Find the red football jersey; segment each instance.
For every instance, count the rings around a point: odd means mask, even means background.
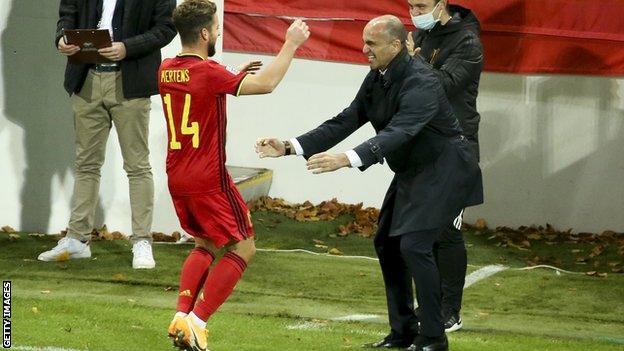
[[[225,168],[226,157],[225,152],[226,118],[226,94],[237,95],[246,73],[233,70],[211,60],[206,60],[195,54],[181,54],[176,57],[163,60],[159,70],[159,88],[168,128],[168,152],[166,166],[170,191],[172,195],[204,194],[220,190],[224,191],[230,184],[231,180]]]

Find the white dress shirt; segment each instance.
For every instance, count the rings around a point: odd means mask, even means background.
[[[359,156],[354,150],[349,150],[345,152],[345,153],[350,163],[350,167],[361,167],[363,164],[360,157]],[[295,150],[296,155],[300,156],[304,154],[304,151],[301,145],[296,138],[291,138],[290,142]]]
[[[105,29],[109,30],[111,38],[113,38],[113,29],[112,25],[114,14],[115,8],[118,0],[103,0],[102,16],[98,25],[98,29]]]

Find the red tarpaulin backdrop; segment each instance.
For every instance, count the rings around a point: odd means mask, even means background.
[[[528,73],[555,73],[609,75],[624,75],[624,21],[620,16],[624,11],[624,0],[457,0],[449,2],[467,7],[473,10],[482,23],[482,39],[485,50],[486,71]],[[385,13],[397,15],[412,29],[406,0],[361,1],[347,0],[225,0],[224,37],[224,51],[276,54],[281,46],[285,31],[293,17],[304,17],[312,30],[312,37],[298,52],[298,57],[323,60],[357,63],[367,63],[362,51],[362,30],[369,19]]]

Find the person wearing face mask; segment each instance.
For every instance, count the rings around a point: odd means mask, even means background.
[[[390,333],[384,340],[364,345],[369,348],[404,347],[419,351],[447,351],[448,345],[442,318],[439,273],[433,257],[433,246],[439,235],[462,208],[482,203],[481,173],[476,159],[471,152],[438,79],[423,61],[410,56],[406,48],[407,31],[401,21],[395,16],[385,15],[372,20],[366,25],[363,35],[363,52],[368,58],[371,70],[365,78],[355,98],[347,108],[315,129],[298,137],[285,141],[274,138],[260,138],[255,145],[260,157],[279,157],[289,155],[301,155],[308,159],[307,168],[316,174],[334,171],[344,167],[357,167],[363,171],[374,164],[387,162],[394,175],[383,202],[374,243],[382,271],[387,299]],[[367,123],[371,123],[377,135],[346,152],[334,154],[326,152]],[[421,309],[419,333],[414,308],[414,293],[411,280],[416,281],[417,297]]]
[[[468,139],[474,154],[479,158],[478,132],[480,116],[476,108],[479,83],[484,61],[483,49],[479,38],[480,26],[478,19],[469,9],[455,5],[448,5],[447,0],[407,0],[409,11],[414,24],[418,30],[409,34],[407,45],[411,54],[419,57],[431,67],[441,83],[459,121],[464,134]],[[435,245],[434,251],[441,276],[442,294],[442,306],[446,331],[451,332],[459,329],[463,326],[460,314],[467,263],[467,255],[463,236],[461,232],[463,210],[448,226]]]
[[[249,211],[226,168],[225,139],[227,119],[226,114],[226,95],[254,95],[271,93],[281,81],[289,67],[298,48],[308,39],[310,33],[306,22],[295,20],[286,33],[284,44],[274,61],[257,74],[250,74],[257,70],[259,64],[256,60],[237,69],[230,68],[210,59],[214,55],[217,38],[220,36],[216,5],[209,0],[186,0],[173,11],[173,22],[180,35],[183,51],[175,57],[164,59],[159,70],[159,87],[168,130],[168,147],[166,167],[169,188],[175,209],[183,229],[194,237],[196,246],[190,253],[182,266],[176,312],[168,330],[168,335],[180,349],[202,351],[207,349],[207,336],[206,323],[230,295],[255,253],[254,232]],[[226,251],[219,259],[217,253]]]

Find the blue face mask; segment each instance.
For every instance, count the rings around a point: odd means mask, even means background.
[[[416,28],[423,30],[429,30],[433,28],[438,21],[439,23],[442,12],[439,13],[438,19],[434,19],[433,13],[434,13],[440,3],[438,2],[434,8],[430,13],[424,14],[417,16],[412,16],[412,20]]]

